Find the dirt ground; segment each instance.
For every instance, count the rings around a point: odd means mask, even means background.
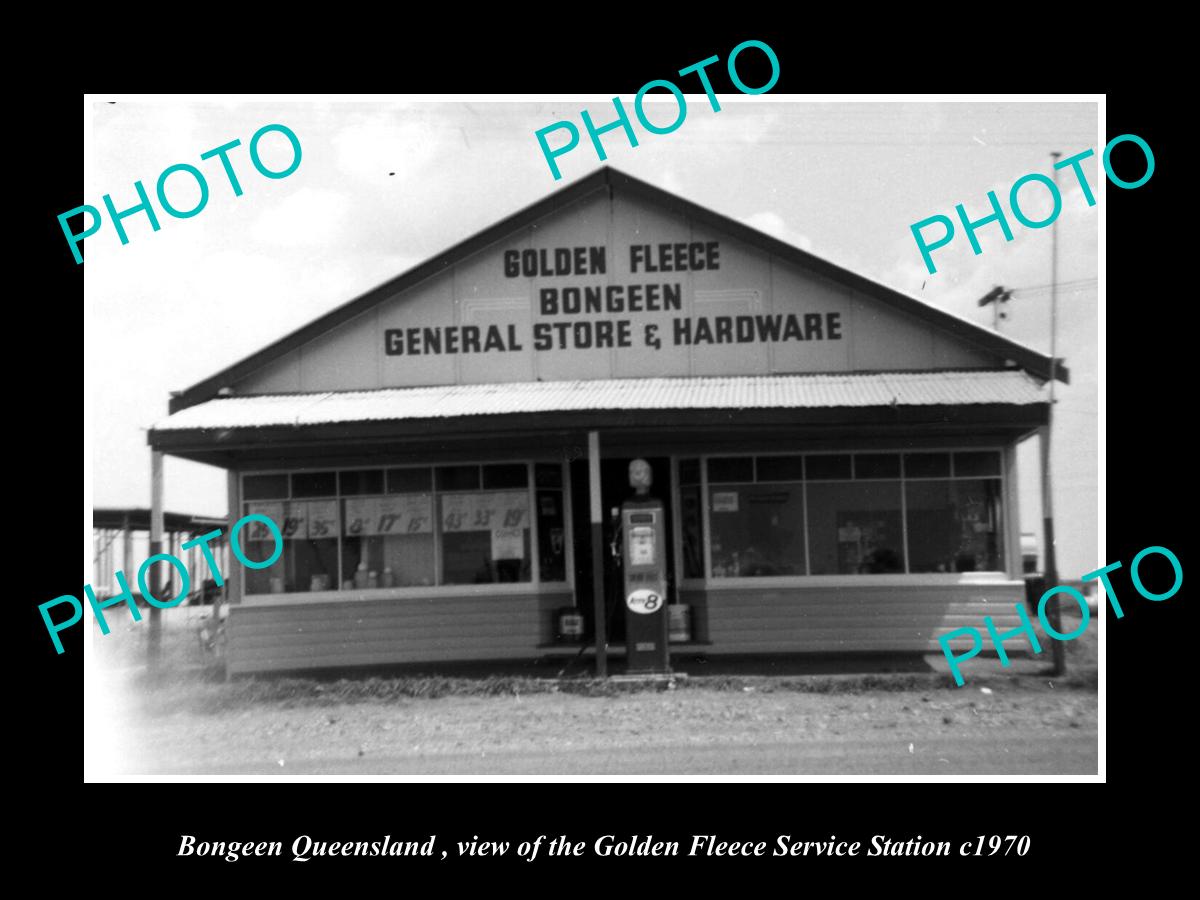
[[[762,676],[762,667],[692,662],[689,675],[669,688],[607,682],[581,676],[559,679],[518,674],[475,676],[428,674],[363,674],[339,678],[242,678],[227,682],[202,667],[204,657],[191,631],[193,623],[164,630],[166,671],[151,678],[142,665],[146,632],[134,625],[101,639],[107,739],[88,748],[91,778],[204,775],[298,776],[357,775],[484,777],[756,775],[1097,774],[1096,629],[1068,645],[1068,674],[1060,679],[1048,677],[1048,654],[1014,661],[1010,668],[982,656],[963,664],[966,686],[955,688],[943,657],[929,655],[911,672],[798,674],[804,666]]]

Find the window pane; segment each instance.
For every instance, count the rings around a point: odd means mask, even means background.
[[[904,571],[900,481],[808,484],[808,516],[812,574],[872,574]]]
[[[387,492],[394,493],[429,492],[432,486],[431,477],[431,470],[427,468],[395,468],[387,470]]]
[[[282,558],[273,565],[265,569],[253,569],[243,566],[245,591],[247,596],[283,592],[284,586],[283,575],[284,565]],[[244,554],[250,559],[257,561],[265,561],[273,551],[274,544],[271,540],[261,541],[246,539],[243,533],[241,540]],[[278,579],[277,583],[272,579]]]
[[[1000,513],[1000,482],[997,478],[907,483],[906,488],[910,572],[1002,571]]]
[[[703,517],[701,503],[701,488],[697,485],[689,485],[680,488],[683,561],[684,567],[683,578],[703,578]],[[697,476],[699,471],[697,462]]]
[[[376,470],[359,470],[343,471],[339,473],[339,489],[342,496],[370,494],[382,494],[384,490],[384,473],[382,469]]]
[[[807,476],[809,480],[820,480],[849,479],[851,475],[851,455],[810,455],[807,459]]]
[[[700,484],[700,464],[698,459],[691,459],[680,459],[678,466],[680,483],[685,485]]]
[[[434,556],[432,498],[428,492],[362,497],[344,499],[343,589],[400,587],[434,585]]]
[[[287,591],[292,592],[322,591],[335,589],[338,576],[338,561],[337,538],[291,541],[285,547],[285,557],[288,563]]]
[[[562,582],[566,580],[566,541],[562,492],[558,490],[538,490],[536,498],[537,503],[539,554],[539,577],[542,582]]]
[[[536,486],[540,488],[561,488],[563,484],[562,467],[559,463],[537,463],[535,467],[535,478]]]
[[[743,486],[711,489],[710,524],[712,532],[712,577],[755,577],[805,574],[802,485],[797,483],[766,486]]]
[[[896,479],[900,477],[900,461],[899,454],[856,454],[854,460],[854,474],[856,479],[868,479],[887,478]]]
[[[772,482],[785,481],[798,482],[803,480],[803,458],[799,456],[759,456],[756,461],[757,481],[762,482]]]
[[[333,497],[337,495],[337,472],[331,471],[327,472],[301,473],[292,473],[292,497]]]
[[[515,464],[495,465],[483,465],[483,489],[519,488],[528,487],[528,469],[526,464],[522,463]]]
[[[443,584],[458,584],[531,581],[529,496],[527,491],[449,493],[439,497],[440,523],[442,534]]]
[[[277,475],[259,475],[245,476],[243,480],[243,500],[284,499],[288,498],[288,474],[279,474]]]
[[[479,465],[463,466],[439,467],[436,471],[438,490],[478,490],[480,486]]]
[[[345,591],[359,587],[374,588],[429,586],[434,585],[433,534],[424,534],[353,537],[346,537],[343,552],[343,563],[346,576],[342,586]]]
[[[278,525],[285,541],[281,557],[268,568],[256,570],[245,568],[247,594],[288,593],[335,589],[338,575],[337,540],[337,501],[296,502],[252,502],[246,505],[246,513],[264,514]],[[242,535],[246,555],[252,560],[261,561],[269,558],[275,547],[271,533],[263,523],[255,521],[247,525]]]
[[[1000,476],[1001,472],[1000,453],[993,451],[985,451],[983,452],[960,452],[954,454],[954,477]]]
[[[753,457],[726,457],[724,458],[714,458],[708,460],[708,478],[710,482],[719,483],[747,483],[753,481]]]
[[[946,453],[916,453],[904,455],[904,474],[906,478],[933,477],[948,477],[950,473],[950,455]]]

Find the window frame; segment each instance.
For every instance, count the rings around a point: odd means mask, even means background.
[[[734,454],[729,452],[672,454],[672,465],[675,472],[682,459],[699,459],[702,506],[704,573],[702,578],[679,578],[680,589],[709,591],[766,588],[839,586],[912,586],[1007,582],[1020,579],[1011,573],[1013,563],[1009,537],[1010,517],[1017,513],[1010,482],[1011,455],[1016,450],[1004,444],[989,444],[904,447],[863,450],[848,448],[813,450],[775,450]],[[753,457],[800,456],[805,458],[802,485],[805,545],[805,575],[718,577],[712,576],[711,529],[710,520],[711,496],[708,478],[708,459],[714,457],[728,457],[736,455]],[[851,478],[819,479],[813,483],[900,482],[901,543],[903,548],[905,571],[901,573],[812,575],[811,533],[809,528],[808,457],[851,455]],[[906,482],[968,481],[991,479],[999,481],[1000,517],[1000,550],[1004,567],[999,569],[948,573],[914,573],[910,571]],[[950,475],[907,477],[903,457],[910,453],[946,453],[949,457]],[[900,474],[894,478],[856,479],[856,456],[895,455],[900,459]],[[955,475],[954,453],[991,452],[998,455],[999,471],[996,475]],[[676,571],[682,573],[683,554],[681,540],[676,552]],[[675,506],[679,506],[681,485],[676,479],[673,483]],[[755,481],[737,484],[796,483],[792,482],[758,482],[756,464],[752,467]]]
[[[339,504],[339,517],[343,519],[342,502],[349,497],[368,495],[340,493],[340,480],[335,482],[339,492],[332,496],[292,498],[290,475],[310,473],[402,469],[430,469],[430,495],[434,516],[434,585],[341,589],[344,579],[344,520],[337,535],[338,587],[327,591],[300,591],[247,594],[246,589],[246,566],[237,566],[240,592],[243,605],[285,605],[303,602],[335,602],[378,599],[432,598],[540,593],[574,593],[574,538],[570,513],[570,467],[564,458],[537,457],[521,460],[472,459],[449,462],[405,463],[375,462],[361,465],[315,466],[238,470],[237,475],[239,518],[246,515],[247,504],[320,500],[333,500]],[[443,584],[442,533],[439,511],[441,495],[464,492],[438,489],[435,468],[446,465],[468,466],[525,465],[527,477],[526,489],[530,511],[530,553],[531,577],[529,581],[455,585]],[[565,581],[545,581],[541,579],[535,467],[540,464],[559,465],[562,471],[562,487],[542,489],[560,491],[563,499],[565,538]],[[245,500],[245,479],[263,475],[288,475],[288,497],[263,500]],[[496,488],[487,491],[512,492],[521,488]]]

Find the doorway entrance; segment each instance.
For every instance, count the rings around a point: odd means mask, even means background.
[[[611,551],[620,517],[613,515],[622,502],[635,494],[628,481],[628,467],[634,456],[601,459],[600,469],[603,522],[604,588],[608,644],[623,644],[625,639],[625,620],[623,598],[623,577],[620,552],[614,555]],[[572,461],[570,471],[573,518],[575,585],[577,608],[585,618],[587,639],[592,641],[595,635],[588,472],[588,463],[585,459]],[[668,601],[675,599],[674,548],[672,526],[672,490],[670,459],[666,457],[645,456],[654,474],[650,495],[664,503]]]

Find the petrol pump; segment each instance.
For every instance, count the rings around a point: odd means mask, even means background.
[[[635,459],[629,465],[629,482],[637,494],[622,503],[620,510],[626,627],[628,671],[632,673],[670,673],[667,618],[665,517],[663,504],[648,494],[652,481],[652,468],[644,459]]]

